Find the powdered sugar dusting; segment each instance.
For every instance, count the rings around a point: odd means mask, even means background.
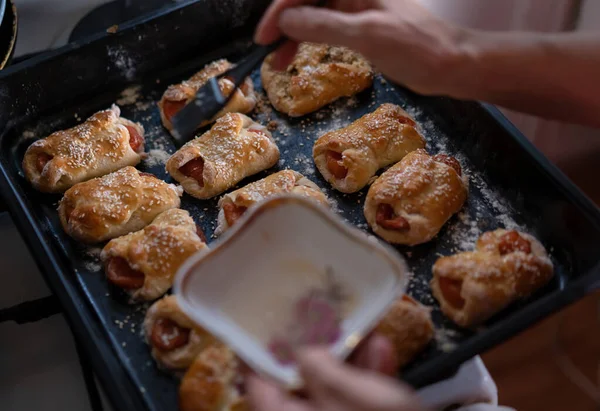
[[[102,270],[102,264],[100,260],[100,256],[103,248],[97,247],[88,247],[85,251],[86,260],[84,264],[85,269],[90,272],[98,272]]]
[[[132,57],[128,55],[127,51],[121,46],[111,47],[113,46],[107,46],[107,53],[113,64],[126,79],[131,81],[135,78],[136,72],[135,62]]]
[[[123,90],[120,94],[120,98],[115,102],[121,106],[130,105],[136,103],[140,97],[141,85],[133,85]]]
[[[293,168],[305,176],[311,176],[315,174],[315,168],[313,160],[304,154],[300,154],[296,156],[293,162],[294,167]]]
[[[148,156],[145,160],[145,164],[150,167],[161,165],[165,165],[171,156],[171,154],[165,150],[161,149],[152,149],[148,151]]]
[[[444,352],[450,352],[456,349],[458,345],[455,341],[458,338],[460,338],[460,334],[455,330],[444,328],[435,328],[434,338],[439,349]]]

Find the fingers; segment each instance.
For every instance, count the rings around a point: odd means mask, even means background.
[[[281,37],[282,33],[280,29],[280,16],[283,11],[289,8],[297,7],[303,5],[315,4],[317,0],[275,0],[268,9],[260,22],[255,34],[255,41],[257,44],[266,45],[273,43]]]
[[[360,36],[361,19],[359,14],[351,14],[333,10],[311,7],[297,7],[282,11],[280,19],[280,27],[284,34],[290,38],[300,42],[309,42],[333,44],[337,45],[352,46]]]
[[[300,351],[297,357],[307,389],[318,410],[326,406],[330,409],[357,409],[404,410],[408,411],[419,409],[419,405],[411,391],[390,378],[363,371],[336,361],[331,356],[326,350],[312,350],[308,351]]]
[[[285,71],[292,62],[298,50],[298,43],[293,41],[287,41],[276,53],[274,59],[272,63],[274,70],[281,71]]]
[[[352,364],[360,368],[392,376],[396,374],[398,368],[396,355],[393,346],[385,337],[378,335],[374,335],[366,340],[357,350],[352,359]]]
[[[254,375],[248,377],[246,382],[247,396],[251,409],[257,411],[317,411],[306,402],[290,397],[276,386]]]

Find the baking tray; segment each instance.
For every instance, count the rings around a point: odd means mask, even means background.
[[[352,196],[336,193],[315,171],[311,153],[314,140],[325,132],[345,125],[384,102],[398,103],[414,116],[422,128],[432,154],[441,151],[458,156],[470,178],[470,197],[463,211],[449,223],[432,243],[412,248],[399,247],[415,273],[408,292],[434,309],[433,316],[437,328],[435,342],[403,372],[402,378],[419,388],[451,374],[462,362],[507,339],[546,316],[598,287],[600,278],[600,211],[493,107],[446,98],[417,96],[378,77],[373,89],[337,103],[303,119],[287,119],[262,102],[253,117],[265,123],[274,120],[279,124],[274,133],[282,154],[279,166],[244,181],[244,185],[280,168],[292,168],[312,179],[330,195],[343,218],[367,231],[362,211],[365,191]],[[102,34],[14,66],[0,74],[0,185],[2,196],[52,290],[59,297],[77,339],[83,344],[98,376],[117,409],[140,410],[173,409],[177,403],[177,379],[156,369],[141,335],[141,324],[146,306],[128,306],[120,293],[107,285],[98,260],[100,248],[82,246],[62,233],[55,209],[60,197],[38,193],[24,180],[20,163],[27,146],[36,138],[72,125],[118,101],[125,117],[143,123],[147,132],[147,150],[152,154],[139,168],[165,179],[164,159],[176,149],[168,133],[162,128],[156,103],[168,85],[186,78],[205,64],[219,57],[240,58],[250,44],[249,39],[256,22],[269,1],[207,0],[177,5],[174,9],[121,26],[116,34]],[[520,227],[538,236],[550,251],[557,270],[555,280],[535,296],[502,312],[475,333],[456,328],[442,316],[428,289],[431,266],[437,257],[471,247],[480,233],[500,227]],[[183,205],[210,236],[214,232],[218,200],[200,201],[185,195]],[[262,93],[257,72],[254,81]]]

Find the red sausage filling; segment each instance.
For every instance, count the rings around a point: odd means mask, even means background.
[[[37,171],[41,174],[43,171],[48,162],[52,160],[53,156],[50,155],[45,153],[40,153],[37,157],[36,165]]]
[[[204,180],[203,176],[204,168],[204,160],[201,158],[196,158],[183,165],[179,170],[182,174],[188,177],[192,178],[197,181],[200,187],[204,188]]]
[[[333,176],[337,179],[341,180],[345,178],[348,174],[348,170],[343,164],[343,158],[342,154],[331,150],[327,150],[326,157],[327,167]]]
[[[447,165],[455,170],[459,176],[462,176],[462,169],[460,163],[454,158],[443,154],[439,154],[435,156],[434,155],[433,160]]]
[[[528,254],[531,253],[531,242],[519,235],[518,231],[509,231],[500,238],[500,242],[498,246],[499,251],[501,255],[504,255],[515,252],[520,251]]]
[[[401,216],[397,216],[394,211],[392,206],[388,204],[380,204],[377,209],[376,219],[376,223],[383,228],[388,230],[401,231],[405,231],[410,230],[410,224],[405,218]]]
[[[465,301],[461,295],[461,291],[463,282],[459,280],[450,279],[445,277],[439,277],[439,284],[441,292],[444,298],[450,305],[456,309],[461,309],[465,306]]]
[[[196,233],[201,240],[205,243],[207,242],[207,240],[205,234],[202,229],[199,225],[196,225]]]
[[[416,127],[416,122],[410,118],[409,117],[401,116],[403,117],[399,117],[398,120],[401,124],[406,124],[414,127],[415,125]]]
[[[106,272],[108,280],[113,284],[127,290],[133,290],[141,288],[144,284],[145,276],[142,272],[135,270],[130,266],[126,260],[120,257],[113,257],[108,262]]]
[[[166,318],[161,318],[156,321],[152,328],[151,337],[151,341],[153,346],[162,351],[171,351],[182,347],[188,344],[191,330],[180,326],[175,322]]]
[[[236,206],[235,204],[231,203],[225,203],[223,206],[224,215],[227,223],[230,227],[234,225],[237,220],[243,216],[247,209],[247,207]]]
[[[185,100],[181,101],[175,101],[165,100],[163,103],[163,111],[165,116],[168,121],[171,121],[174,116],[186,105],[186,101]]]
[[[143,151],[144,139],[139,133],[135,126],[125,126],[129,132],[129,143],[131,147],[134,151],[138,153],[142,151]]]

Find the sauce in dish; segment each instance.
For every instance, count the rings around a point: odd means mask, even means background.
[[[254,286],[250,284],[237,284],[236,289],[244,288],[253,295],[252,301],[257,302],[251,306],[235,303],[235,298],[226,299],[220,307],[221,311],[239,324],[256,339],[266,346],[282,365],[293,365],[293,352],[295,347],[310,345],[323,345],[336,343],[342,334],[343,321],[357,307],[357,295],[340,281],[339,274],[329,267],[320,269],[305,262],[287,260],[280,274],[289,277],[289,281],[281,281],[281,278],[269,287],[254,281]]]

